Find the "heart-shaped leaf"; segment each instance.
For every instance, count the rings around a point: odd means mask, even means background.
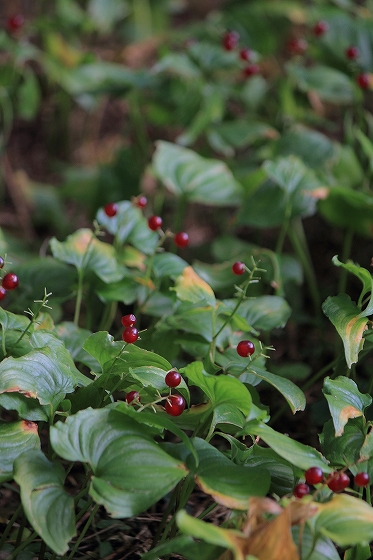
[[[338,104],[349,104],[355,99],[355,91],[351,80],[345,73],[330,67],[317,64],[309,67],[292,63],[287,63],[286,68],[290,76],[294,81],[299,89],[306,93],[316,91],[321,100]]]
[[[40,449],[40,443],[37,425],[33,422],[23,420],[18,422],[0,423],[0,446],[1,450],[0,459],[0,483],[13,479],[13,465],[16,458],[21,454],[36,449]]]

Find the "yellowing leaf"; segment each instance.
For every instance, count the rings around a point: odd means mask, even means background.
[[[194,270],[191,266],[187,266],[183,271],[181,275],[176,278],[175,289],[178,298],[183,301],[188,301],[194,303],[206,302],[211,306],[215,306],[216,301],[214,293],[210,285],[201,278]]]

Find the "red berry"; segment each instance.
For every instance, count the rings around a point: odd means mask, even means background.
[[[232,266],[232,270],[235,275],[240,275],[244,274],[245,270],[245,266],[243,262],[237,261]]]
[[[147,198],[144,196],[140,196],[136,198],[136,205],[140,208],[145,208],[147,203]]]
[[[317,484],[323,481],[323,473],[321,468],[317,467],[310,467],[305,473],[305,479],[308,485],[313,485]]]
[[[287,42],[287,47],[290,52],[295,55],[298,54],[304,54],[308,47],[308,44],[306,40],[302,38],[294,38]]]
[[[0,256],[0,269],[1,269],[3,268],[5,263],[4,259]]]
[[[319,21],[314,25],[313,30],[313,34],[316,36],[321,36],[326,33],[329,29],[329,24],[325,21]]]
[[[356,60],[360,54],[359,48],[355,46],[351,46],[347,48],[345,52],[347,58],[351,60]]]
[[[189,237],[187,233],[185,232],[179,232],[175,234],[174,239],[174,243],[179,247],[186,247],[189,243]]]
[[[177,416],[181,415],[185,408],[186,403],[185,402],[184,398],[180,395],[172,395],[168,397],[165,406],[166,413],[172,416]]]
[[[125,398],[127,403],[129,404],[133,402],[134,401],[140,402],[140,396],[138,392],[134,390],[127,393],[127,394]]]
[[[104,206],[104,210],[105,214],[109,217],[113,217],[117,214],[118,210],[118,206],[117,203],[109,203]]]
[[[243,48],[242,50],[241,48],[239,55],[242,61],[250,62],[252,60],[253,54],[254,54],[252,50],[248,48]]]
[[[366,486],[369,484],[370,480],[369,474],[365,472],[360,472],[356,474],[354,478],[354,482],[357,486],[362,487]]]
[[[334,472],[328,480],[327,479],[327,484],[330,489],[334,492],[339,492],[343,490],[349,486],[350,482],[350,480],[347,474],[343,472]]]
[[[13,273],[7,273],[2,279],[1,286],[6,290],[12,290],[16,288],[17,288],[19,281],[17,275]]]
[[[138,339],[138,330],[134,327],[126,327],[123,332],[122,334],[122,338],[124,342],[129,343],[133,343],[137,341]]]
[[[260,67],[256,64],[251,64],[249,65],[243,69],[243,75],[246,77],[251,77],[260,73]]]
[[[10,33],[12,33],[18,31],[24,24],[25,19],[24,18],[22,14],[18,14],[9,18],[7,22],[7,28]]]
[[[222,44],[224,49],[228,51],[233,50],[237,46],[239,39],[239,34],[235,31],[228,31],[223,37],[223,39]]]
[[[180,373],[175,370],[171,370],[166,374],[165,378],[165,382],[168,387],[174,388],[180,385],[182,377],[181,377]]]
[[[363,74],[359,74],[356,79],[359,86],[363,89],[368,89],[370,86],[370,75],[367,73],[361,73]]]
[[[253,354],[255,350],[255,346],[254,345],[251,341],[247,340],[243,340],[238,343],[236,350],[240,357],[247,357]]]
[[[151,230],[155,231],[160,228],[161,228],[162,224],[162,218],[158,216],[154,215],[148,218],[148,226]]]
[[[302,498],[304,496],[309,494],[310,493],[310,489],[308,485],[304,483],[300,483],[296,485],[293,491],[294,496],[298,498]]]
[[[2,287],[0,285],[0,300],[3,300],[6,294],[6,290]]]
[[[121,322],[124,327],[134,327],[134,324],[135,326],[137,320],[135,315],[133,314],[129,314],[121,317]]]

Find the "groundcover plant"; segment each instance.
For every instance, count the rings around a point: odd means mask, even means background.
[[[3,117],[2,150],[8,195],[16,206],[12,185],[22,185],[35,210],[23,232],[39,232],[30,245],[3,226],[0,237],[0,500],[0,551],[4,558],[118,558],[218,560],[369,560],[373,538],[371,483],[373,475],[372,360],[373,281],[371,272],[373,219],[372,176],[372,88],[373,16],[371,2],[316,2],[307,4],[275,1],[227,2],[220,12],[210,11],[203,21],[181,25],[151,47],[152,58],[139,69],[100,59],[79,44],[80,33],[88,43],[141,32],[141,21],[159,21],[156,16],[171,14],[146,2],[93,1],[80,3],[70,0],[31,20],[12,13],[0,35],[3,76],[0,93]],[[19,118],[32,122],[49,102],[67,119],[74,119],[74,105],[88,115],[99,107],[102,94],[125,103],[131,129],[114,158],[87,171],[69,162],[60,188],[34,182],[11,169],[12,132]],[[73,206],[85,210],[85,221],[73,217]],[[72,219],[60,218],[68,206]],[[63,119],[55,125],[62,138]],[[41,240],[43,228],[52,234]]]

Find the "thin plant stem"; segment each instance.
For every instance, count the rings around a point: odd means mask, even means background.
[[[16,547],[11,553],[11,558],[15,558],[18,554],[38,537],[38,534],[35,532],[33,532],[27,539],[17,546]]]
[[[27,521],[25,513],[23,512],[22,518],[20,524],[17,534],[15,545],[15,547],[17,547],[21,544],[22,540],[23,532],[26,525],[26,521]]]
[[[42,541],[39,553],[38,560],[44,560],[46,549],[46,543],[43,541]]]
[[[275,251],[279,256],[282,252],[284,243],[289,228],[291,213],[291,206],[290,201],[288,201],[286,206],[284,219],[280,232],[277,242]]]
[[[349,258],[351,253],[352,244],[354,233],[352,229],[348,229],[345,233],[343,242],[342,253],[342,262],[346,262]],[[339,280],[338,289],[338,293],[343,293],[346,291],[348,274],[348,270],[343,267],[342,268]]]
[[[83,284],[84,274],[83,269],[79,268],[78,271],[78,281],[77,294],[75,308],[73,323],[78,327],[81,308],[83,293]]]
[[[67,559],[70,560],[74,557],[75,553],[79,547],[80,544],[89,528],[93,521],[94,517],[96,514],[100,506],[100,504],[96,504],[96,505],[92,511],[85,525],[73,547]]]
[[[176,502],[176,500],[178,493],[178,484],[174,489],[171,496],[166,509],[164,513],[161,521],[154,536],[151,548],[154,548],[158,543],[160,537],[167,523],[168,516],[169,516]]]
[[[21,513],[23,508],[22,503],[19,505],[11,518],[8,523],[0,540],[0,551],[5,543],[8,536],[12,529],[14,524],[18,517]]]

